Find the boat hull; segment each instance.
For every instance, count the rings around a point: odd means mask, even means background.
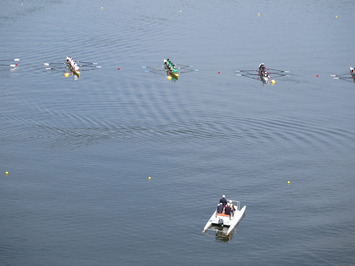
[[[243,217],[245,213],[246,209],[245,205],[241,210],[237,210],[235,211],[233,216],[231,217],[227,215],[223,214],[219,214],[215,211],[210,218],[206,224],[202,232],[206,232],[207,230],[213,226],[217,226],[222,227],[220,228],[226,227],[228,228],[227,233],[228,236],[239,223]]]
[[[78,77],[80,77],[80,73],[81,75],[80,71],[73,71],[72,69],[73,74]]]
[[[171,72],[173,71],[168,71],[168,76],[169,74],[172,78],[177,79],[179,78],[179,74],[177,73]]]
[[[259,74],[261,81],[265,84],[267,84],[269,81],[269,75],[265,76],[266,75],[263,75],[260,71]]]
[[[178,80],[179,76],[179,74],[177,70],[176,70],[174,65],[170,64],[172,63],[165,59],[164,60],[164,65],[165,69],[167,72],[168,77],[170,76],[172,79],[177,80]]]
[[[80,70],[79,68],[71,57],[67,57],[66,59],[67,61],[67,65],[70,70],[73,74],[79,78],[81,73],[80,74]]]

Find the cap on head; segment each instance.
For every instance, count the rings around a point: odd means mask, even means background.
[[[223,198],[225,198],[225,195],[222,195]]]

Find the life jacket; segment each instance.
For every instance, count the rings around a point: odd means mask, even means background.
[[[231,209],[228,205],[226,205],[225,210],[225,214],[230,215],[232,210]]]

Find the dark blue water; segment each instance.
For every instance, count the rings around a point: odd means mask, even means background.
[[[355,84],[351,81],[335,80],[329,75],[346,73],[355,63],[353,25],[355,6],[353,1],[197,1],[48,1],[16,1],[2,0],[0,12],[0,59],[21,58],[18,68],[0,67],[0,265],[304,265],[351,265],[355,263],[354,196],[355,144]],[[229,241],[218,237],[214,232],[200,233],[222,194],[248,205],[246,214]],[[234,69],[256,69],[262,61],[269,67],[290,71],[290,76],[277,78],[275,85],[263,85],[260,81],[236,76]],[[44,62],[62,63],[68,55],[82,61],[97,62],[102,68],[83,71],[79,80],[63,76],[65,69],[45,70]],[[198,72],[182,73],[178,82],[169,81],[163,74],[149,73],[141,66],[160,66],[167,56],[177,63],[192,65]],[[9,59],[0,63],[12,64]]]

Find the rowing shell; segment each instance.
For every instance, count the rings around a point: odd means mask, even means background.
[[[344,74],[336,74],[330,75],[335,79],[339,79],[347,81],[354,81],[355,83],[355,69],[352,67],[350,67],[350,74],[349,76],[349,72]]]
[[[269,74],[265,71],[263,74],[263,72],[259,70],[259,74],[260,78],[264,84],[267,84],[268,83],[270,78]]]
[[[142,68],[146,71],[144,72],[148,72],[161,75],[167,75],[168,80],[169,79],[176,80],[180,77],[180,74],[185,73],[192,72],[196,72],[200,70],[196,68],[193,68],[193,66],[189,65],[175,64],[174,66],[175,70],[179,73],[175,73],[172,71],[168,70],[166,65],[165,62],[163,66],[142,66]]]
[[[289,71],[287,70],[283,70],[268,68],[266,68],[265,71],[265,75],[262,74],[258,69],[256,70],[250,69],[252,70],[235,70],[236,76],[240,76],[248,78],[262,81],[263,84],[268,84],[271,80],[271,84],[273,84],[276,82],[272,80],[270,75],[272,75],[274,77],[280,77],[289,76]]]
[[[167,72],[168,78],[170,75],[172,79],[178,80],[179,76],[179,72],[178,71],[175,67],[175,66],[171,63],[172,62],[166,59],[164,59],[164,67]]]
[[[67,64],[70,69],[74,75],[77,75],[75,76],[80,77],[80,69],[79,67],[74,60],[70,57],[66,57]]]

